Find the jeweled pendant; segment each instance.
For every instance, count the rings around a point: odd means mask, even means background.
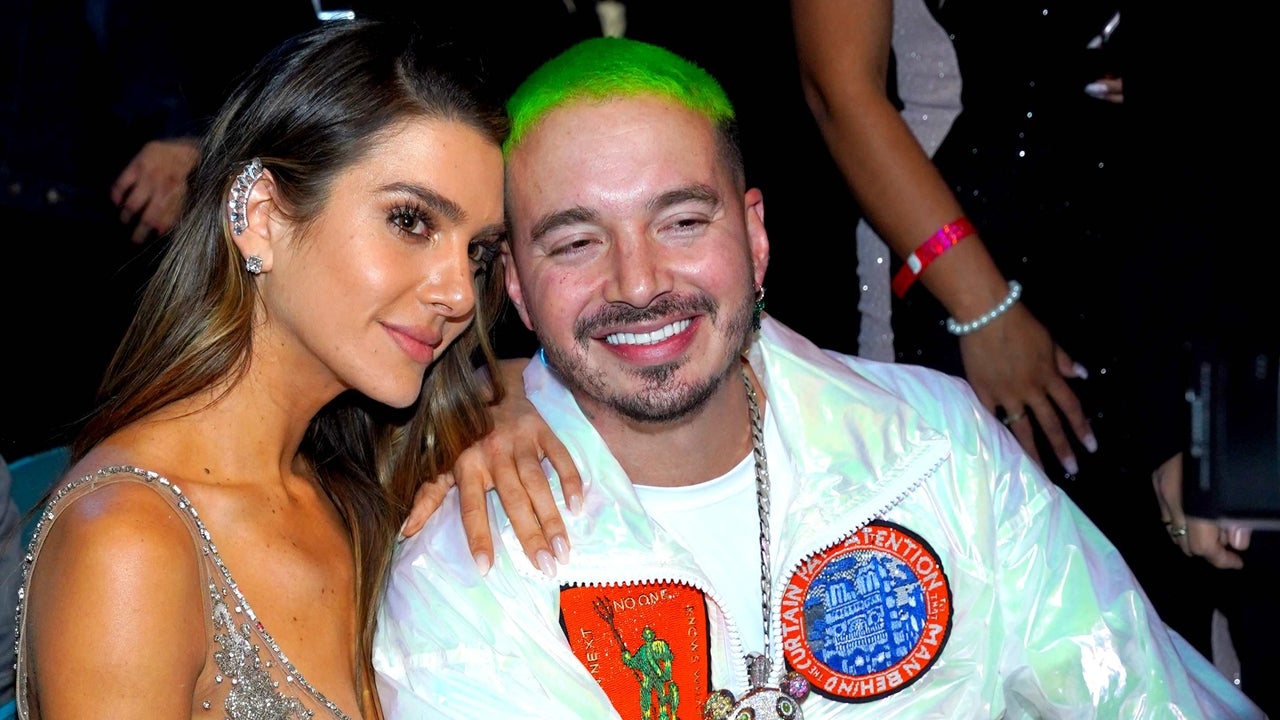
[[[750,689],[740,698],[736,698],[731,691],[722,689],[710,695],[704,704],[703,720],[765,720],[771,718],[782,720],[803,720],[802,702],[808,696],[810,689],[807,679],[792,670],[785,675],[780,688],[761,685]]]

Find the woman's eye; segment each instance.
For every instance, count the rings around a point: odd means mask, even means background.
[[[428,238],[436,235],[436,229],[429,215],[420,209],[411,207],[401,207],[392,211],[390,218],[391,223],[400,231]]]

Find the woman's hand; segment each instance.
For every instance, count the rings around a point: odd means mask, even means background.
[[[959,339],[966,378],[983,404],[994,413],[997,407],[1004,409],[1003,422],[1034,461],[1042,465],[1036,446],[1035,433],[1037,428],[1042,432],[1063,468],[1071,475],[1078,473],[1078,465],[1067,431],[1089,452],[1097,451],[1097,442],[1078,398],[1067,379],[1086,379],[1087,371],[1054,342],[1048,330],[1019,302],[987,326]]]
[[[545,458],[559,475],[561,489],[570,512],[577,514],[582,506],[582,481],[570,455],[523,392],[522,372],[528,360],[503,360],[500,366],[507,392],[502,402],[491,407],[494,419],[494,430],[462,453],[452,470],[418,488],[414,504],[400,532],[406,537],[417,533],[442,502],[449,489],[457,484],[464,529],[475,561],[484,574],[492,566],[493,542],[484,493],[495,490],[529,559],[548,576],[555,576],[555,562],[568,562],[569,544],[564,523],[541,462]]]
[[[1226,569],[1238,569],[1243,567],[1243,560],[1238,552],[1248,549],[1251,532],[1249,527],[1226,522],[1220,522],[1186,516],[1182,506],[1182,454],[1178,453],[1155,470],[1152,477],[1163,520],[1172,540],[1189,556],[1199,556],[1214,567]]]

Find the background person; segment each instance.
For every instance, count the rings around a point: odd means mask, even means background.
[[[22,560],[22,549],[19,542],[22,525],[21,515],[10,494],[12,489],[12,477],[4,457],[0,455],[0,602],[6,603],[2,607],[16,607],[18,600],[17,590],[20,583],[20,571]],[[7,647],[0,654],[0,718],[12,718],[16,712],[14,698],[13,650]],[[12,617],[0,617],[1,624]]]
[[[1153,470],[1164,528],[1150,528],[1154,540],[1191,557],[1176,579],[1182,589],[1207,599],[1188,623],[1243,688],[1272,718],[1280,717],[1280,688],[1273,682],[1274,650],[1280,642],[1280,627],[1269,619],[1275,606],[1269,586],[1280,574],[1280,534],[1275,528],[1202,513],[1213,509],[1183,502],[1183,492],[1199,483],[1197,461],[1184,466],[1182,454],[1191,449],[1191,408],[1186,392],[1199,385],[1200,361],[1216,356],[1231,372],[1224,385],[1214,381],[1215,392],[1230,388],[1232,406],[1255,409],[1252,415],[1233,412],[1209,434],[1220,443],[1225,431],[1233,460],[1253,472],[1219,471],[1220,479],[1272,488],[1280,469],[1274,460],[1275,397],[1274,368],[1280,353],[1280,334],[1273,316],[1277,295],[1268,262],[1243,262],[1230,248],[1235,239],[1252,237],[1269,216],[1270,189],[1253,181],[1251,167],[1270,167],[1277,152],[1266,143],[1241,151],[1238,116],[1214,103],[1187,103],[1185,89],[1211,81],[1225,97],[1247,97],[1266,81],[1260,54],[1266,26],[1217,13],[1167,12],[1135,5],[1125,9],[1132,48],[1126,79],[1125,105],[1132,114],[1125,140],[1132,164],[1123,201],[1131,209],[1125,242],[1113,257],[1130,280],[1129,302],[1124,305],[1137,371],[1129,403],[1142,418],[1134,442],[1146,469]],[[1155,128],[1183,140],[1172,147],[1150,132]],[[1258,492],[1256,508],[1265,519],[1266,494]],[[1225,626],[1227,633],[1210,634],[1208,628]],[[1241,360],[1261,357],[1265,361],[1251,366]],[[1216,609],[1225,623],[1209,621]]]
[[[1207,618],[1213,605],[1207,584],[1186,582],[1196,569],[1166,538],[1158,505],[1149,490],[1152,461],[1140,449],[1153,421],[1150,405],[1131,402],[1131,388],[1178,364],[1173,355],[1152,358],[1142,346],[1144,317],[1133,313],[1152,267],[1127,261],[1137,246],[1131,223],[1141,207],[1127,187],[1148,187],[1151,164],[1137,162],[1126,107],[1115,93],[1129,61],[1125,33],[1151,25],[1119,16],[1113,2],[1055,3],[1043,6],[1001,5],[1001,23],[990,22],[992,7],[927,0],[794,0],[790,4],[802,79],[815,119],[867,221],[857,232],[861,325],[858,354],[876,359],[923,364],[967,379],[986,408],[999,415],[1022,444],[1118,547],[1164,619],[1206,655],[1212,652]],[[927,258],[934,234],[949,235],[952,244],[916,273],[901,269],[913,252]],[[1113,94],[1098,99],[1084,90],[1098,82]],[[948,317],[963,325],[977,322],[960,335],[948,332]],[[901,295],[890,286],[904,273],[910,283]],[[963,218],[971,229],[949,233]],[[1153,192],[1163,205],[1170,194]]]
[[[233,85],[266,51],[293,33],[318,24],[311,2],[300,0],[270,3],[258,8],[251,23],[213,6],[198,11],[180,4],[122,0],[19,0],[7,4],[0,28],[0,223],[9,239],[0,291],[0,336],[23,351],[12,353],[0,382],[0,452],[12,461],[56,445],[68,444],[93,405],[97,386],[136,307],[139,293],[156,262],[161,247],[147,241],[167,231],[178,206],[195,143]],[[235,38],[235,52],[228,52],[227,38]]]

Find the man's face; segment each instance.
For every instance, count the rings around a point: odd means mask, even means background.
[[[643,97],[571,104],[547,115],[508,159],[508,198],[512,229],[507,289],[524,323],[537,333],[551,363],[562,375],[589,416],[610,411],[640,422],[673,422],[703,405],[735,367],[750,330],[754,290],[762,283],[768,255],[760,193],[754,190],[744,194],[719,155],[714,128],[707,118],[662,99]]]

